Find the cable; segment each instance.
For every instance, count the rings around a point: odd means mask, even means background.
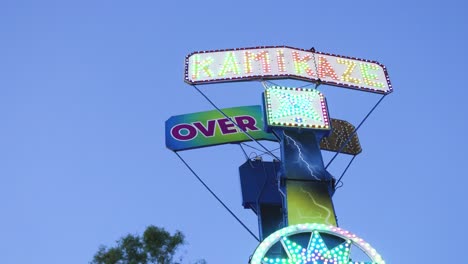
[[[300,88],[304,88],[315,84],[312,83],[310,83],[297,87]],[[316,84],[315,90],[318,86]]]
[[[349,142],[356,133],[358,130],[371,114],[382,101],[385,97],[387,95],[383,95],[380,99],[369,112],[360,123],[354,130],[353,132],[344,143],[340,146],[339,150],[332,158],[325,167],[326,170],[329,166],[334,160],[341,152],[344,148]]]
[[[341,180],[354,160],[356,157],[356,155],[354,155],[343,172],[338,180],[335,184],[335,190],[337,189],[336,187],[338,184],[339,182],[340,184]],[[338,187],[339,188],[342,186]]]
[[[260,157],[264,155],[267,155],[269,153],[263,153],[257,156]],[[276,148],[271,150],[271,151],[275,151],[280,149],[280,147]]]
[[[275,131],[276,130],[271,130],[271,132],[277,139],[279,143],[280,141],[280,145],[282,140],[280,137],[279,137]]]
[[[254,141],[264,149],[265,149],[267,153],[268,153],[273,157],[277,159],[278,159],[275,155],[271,153],[268,149],[254,138],[246,131],[240,128],[240,126],[236,123],[219,108],[199,89],[195,85],[191,85],[209,102],[210,102],[211,105],[216,108],[216,110],[222,114],[231,122],[237,127],[246,135],[252,140]]]
[[[238,144],[243,152],[245,156],[246,160],[250,160],[248,155],[247,154],[245,150],[242,146],[241,144]]]
[[[281,86],[269,80],[267,80],[265,81],[276,86]]]
[[[266,152],[254,147],[249,145],[245,143],[240,143],[240,144],[248,147],[258,151],[263,153],[260,156],[268,154],[273,151],[275,151],[281,148],[278,148],[280,147],[270,150],[268,151],[270,152]],[[277,159],[279,158],[274,157]]]
[[[343,187],[344,183],[343,182],[339,182],[342,184],[340,185],[335,187],[335,191],[342,187]]]
[[[240,143],[240,145],[244,145],[245,146],[261,152],[263,153],[267,153],[259,149],[249,145],[245,143]]]
[[[249,164],[252,167],[250,168],[255,168],[255,167],[252,163],[251,157],[250,159],[249,156],[245,150],[242,146],[241,144],[238,144],[243,152],[245,156],[246,160]]]
[[[260,241],[260,240],[244,223],[233,213],[217,195],[209,188],[206,184],[195,172],[188,164],[178,153],[174,151],[174,152],[179,158],[186,166],[198,180],[212,195],[234,218],[254,237],[259,243]]]
[[[256,158],[260,156],[255,152],[251,152],[249,155],[249,159],[252,160],[256,159]]]

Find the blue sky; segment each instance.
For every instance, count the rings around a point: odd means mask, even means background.
[[[344,178],[344,187],[336,192],[334,202],[340,225],[364,238],[376,248],[388,263],[449,263],[459,261],[467,233],[464,224],[468,222],[465,165],[467,144],[464,135],[468,124],[466,100],[467,20],[463,1],[292,1],[281,3],[262,1],[112,1],[108,0],[54,1],[2,0],[0,4],[0,210],[0,253],[3,263],[88,263],[100,244],[111,245],[121,236],[128,233],[140,233],[150,224],[185,232],[189,244],[185,247],[187,260],[204,258],[210,263],[246,263],[257,243],[200,185],[179,160],[164,146],[164,123],[170,116],[213,109],[199,94],[183,81],[183,58],[192,51],[267,45],[284,45],[376,60],[387,66],[394,89],[358,133],[363,149]],[[252,212],[242,209],[238,168],[245,160],[238,146],[226,145],[180,153],[248,226],[256,230],[256,217]],[[322,85],[321,90],[328,99],[330,115],[357,124],[378,99],[377,95]],[[260,104],[262,87],[259,82],[206,85],[200,88],[221,107]],[[338,176],[349,157],[341,156],[329,171]],[[283,85],[295,86],[296,81],[280,81]]]

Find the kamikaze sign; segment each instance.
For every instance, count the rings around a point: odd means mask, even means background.
[[[279,79],[290,78],[322,83],[340,87],[356,89],[376,93],[387,94],[392,92],[392,86],[385,66],[375,61],[337,55],[282,46],[277,47],[263,47],[195,52],[186,57],[185,68],[185,81],[190,84],[200,84],[216,82],[224,82],[259,79]]]

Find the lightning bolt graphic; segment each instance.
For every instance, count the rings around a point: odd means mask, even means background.
[[[303,189],[303,187],[300,188],[301,192],[306,193],[310,198],[313,203],[313,204],[322,209],[327,213],[327,216],[325,218],[326,223],[329,224],[334,224],[330,222],[330,218],[332,215],[332,211],[331,213],[330,209],[325,206],[320,204],[321,203],[317,203],[315,199],[311,193]],[[304,218],[300,212],[301,211],[298,211],[302,219],[303,218]]]
[[[306,166],[310,173],[310,174],[314,179],[319,180],[321,180],[316,176],[314,174],[312,168],[311,168],[309,163],[305,160],[303,155],[299,144],[291,137],[286,134],[284,130],[283,129],[283,133],[287,138],[293,142],[297,149],[298,150],[299,158]]]

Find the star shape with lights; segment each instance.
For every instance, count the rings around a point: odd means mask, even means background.
[[[291,127],[295,127],[315,129],[330,129],[328,113],[324,96],[316,90],[299,88],[291,88],[274,86],[268,88],[265,92],[265,98],[268,126]]]
[[[279,264],[283,263],[294,264],[355,264],[359,263],[364,264],[371,264],[374,262],[356,262],[350,261],[350,249],[352,242],[348,240],[330,249],[327,246],[318,231],[313,231],[307,248],[304,248],[300,245],[284,237],[280,240],[288,256],[288,259],[280,258],[272,258],[264,257],[263,263]]]
[[[264,239],[257,247],[249,262],[251,264],[352,264],[385,264],[384,260],[372,246],[361,238],[346,230],[335,226],[316,223],[305,223],[285,227],[274,232]],[[277,248],[271,251],[275,245],[281,246],[285,254],[278,256]],[[299,238],[300,240],[307,239],[306,243],[295,243]],[[359,258],[357,262],[351,258]],[[351,248],[354,253],[351,257]],[[357,254],[353,251],[357,250]]]

